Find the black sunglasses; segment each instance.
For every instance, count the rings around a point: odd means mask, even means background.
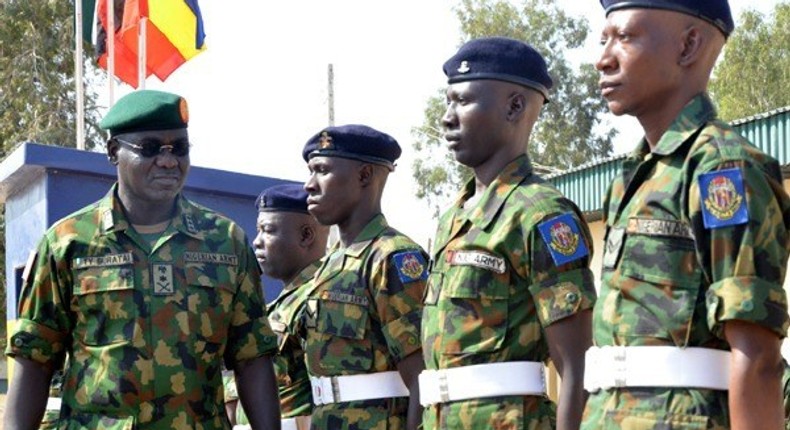
[[[165,144],[161,140],[148,138],[142,140],[138,143],[128,141],[115,137],[114,139],[120,143],[132,148],[142,156],[148,158],[156,156],[166,149],[175,156],[182,157],[188,155],[190,150],[190,145],[189,141],[185,139],[179,140]]]

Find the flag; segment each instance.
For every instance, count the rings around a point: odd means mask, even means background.
[[[163,82],[179,67],[194,56],[205,50],[203,20],[197,0],[114,0],[115,48],[115,76],[135,88],[139,87],[138,58],[139,47],[138,36],[144,17],[146,28],[146,65],[145,76],[155,75]],[[95,43],[99,65],[106,69],[108,60],[107,43],[107,0],[83,0],[83,28],[89,28],[84,34]]]

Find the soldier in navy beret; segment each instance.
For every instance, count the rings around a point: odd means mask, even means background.
[[[474,174],[439,221],[428,291],[424,303],[422,339],[426,371],[421,375],[420,388],[424,406],[423,423],[425,429],[548,428],[578,428],[585,401],[581,376],[584,370],[584,351],[591,342],[590,311],[596,295],[588,265],[591,253],[591,236],[578,208],[535,174],[527,154],[531,133],[553,84],[542,56],[526,42],[503,37],[487,37],[468,41],[443,66],[447,78],[446,111],[441,120],[447,145],[458,162],[472,169]],[[544,390],[543,363],[550,358],[557,363],[562,382],[558,407],[548,399]]]
[[[311,289],[313,276],[319,267],[326,250],[329,228],[320,224],[307,210],[307,193],[301,184],[290,183],[272,186],[262,192],[257,201],[257,233],[253,243],[256,258],[264,274],[272,278],[282,281],[284,285],[278,297],[267,305],[272,328],[278,334],[278,350],[273,362],[277,378],[283,429],[308,430],[312,406],[312,392],[304,358],[304,352],[299,338],[293,334],[292,323],[305,310],[307,294]],[[225,396],[232,424],[248,424],[246,413],[239,405],[234,383],[227,382]]]
[[[784,284],[790,233],[790,197],[783,188],[780,164],[753,146],[728,124],[719,119],[707,89],[713,66],[734,27],[727,0],[602,0],[606,18],[601,38],[602,52],[597,64],[601,93],[614,115],[634,115],[645,133],[623,162],[605,197],[603,210],[606,227],[599,300],[593,316],[594,347],[589,350],[584,384],[590,393],[582,425],[583,430],[698,428],[717,429],[783,429],[780,347],[790,325]]]
[[[311,173],[304,187],[308,194],[308,210],[322,225],[337,225],[340,240],[333,246],[314,279],[315,286],[307,300],[307,310],[293,329],[304,336],[305,354],[315,405],[312,416],[312,429],[352,428],[361,429],[417,430],[421,415],[417,377],[422,369],[420,334],[420,318],[428,264],[427,254],[414,241],[389,225],[382,211],[381,200],[387,178],[401,153],[400,147],[391,136],[364,125],[348,125],[322,129],[307,141],[302,153]]]

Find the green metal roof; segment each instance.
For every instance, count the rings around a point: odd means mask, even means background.
[[[585,212],[592,212],[601,210],[604,195],[613,179],[620,169],[620,160],[626,157],[626,153],[609,158],[585,164],[557,174],[547,176],[546,179],[553,184],[565,195],[572,200]],[[757,147],[777,159],[782,166],[790,165],[790,105],[779,109],[731,122],[733,127]]]

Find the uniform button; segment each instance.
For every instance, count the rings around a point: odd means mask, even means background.
[[[577,293],[572,292],[570,292],[566,294],[565,298],[568,303],[573,304],[577,302],[579,298]]]
[[[18,337],[14,340],[14,345],[18,347],[19,347],[23,346],[25,342],[24,341],[22,338]]]
[[[752,311],[753,309],[753,303],[751,299],[748,299],[743,301],[741,306],[743,310],[747,311]]]

